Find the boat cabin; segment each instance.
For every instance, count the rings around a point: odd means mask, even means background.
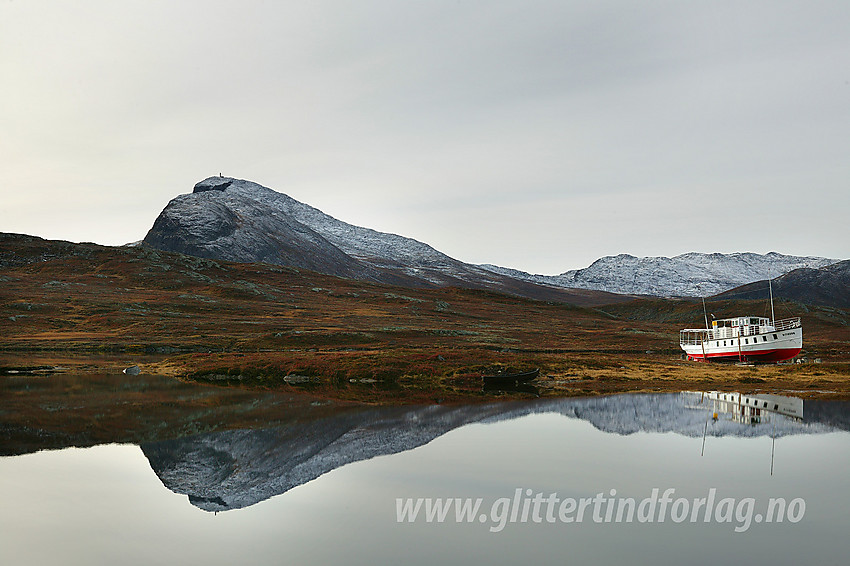
[[[718,340],[734,338],[741,336],[755,336],[775,332],[775,328],[767,317],[738,317],[734,318],[713,320],[711,329],[685,329],[680,332],[680,344],[699,344],[704,340]]]
[[[713,320],[710,338],[728,338],[740,336],[745,336],[756,335],[774,331],[774,327],[770,323],[769,318],[759,317],[739,317],[727,319]]]

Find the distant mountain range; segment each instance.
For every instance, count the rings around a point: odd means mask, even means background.
[[[626,254],[603,257],[584,269],[568,271],[556,276],[531,275],[524,272],[487,265],[480,266],[492,271],[520,279],[541,284],[561,287],[603,290],[614,293],[672,297],[677,296],[688,297],[711,296],[742,285],[802,268],[815,269],[833,264],[836,260],[818,257],[789,256],[773,252],[764,255],[752,253],[706,254],[692,252],[673,257],[648,257],[640,258]]]
[[[773,252],[765,255],[750,253],[718,254],[688,253],[671,258],[661,257],[639,258],[624,254],[601,258],[588,267],[552,276],[536,275],[492,265],[471,265],[452,258],[417,240],[348,224],[283,194],[249,181],[225,177],[211,177],[196,184],[193,193],[179,196],[168,203],[144,239],[144,244],[154,248],[207,258],[241,262],[262,262],[307,269],[348,278],[414,287],[455,286],[490,290],[545,300],[557,300],[582,304],[616,302],[615,296],[599,296],[599,292],[623,295],[680,296],[709,296],[765,278],[769,274],[777,276],[799,268],[817,269],[836,262],[828,258],[788,256]]]

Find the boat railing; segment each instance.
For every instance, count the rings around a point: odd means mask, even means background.
[[[680,344],[685,345],[698,345],[702,343],[706,335],[709,331],[706,329],[688,329],[680,331]]]
[[[798,317],[791,318],[775,321],[774,325],[776,331],[781,331],[801,327],[801,319],[802,318]]]
[[[777,321],[770,327],[753,327],[745,334],[735,334],[731,328],[695,329],[687,329],[680,331],[680,344],[685,345],[700,345],[703,341],[718,340],[733,340],[740,337],[757,335],[783,331],[801,327],[801,317],[794,317]]]

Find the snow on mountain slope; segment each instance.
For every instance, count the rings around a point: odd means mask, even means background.
[[[378,274],[374,270],[350,257],[309,227],[268,205],[277,193],[254,184],[225,178],[211,178],[196,185],[193,193],[176,197],[164,209],[145,238],[145,244],[158,249],[214,259],[241,262],[262,262],[300,267],[347,277],[376,278]]]
[[[614,293],[662,296],[710,296],[749,283],[765,279],[769,276],[775,277],[799,268],[818,268],[833,264],[836,260],[817,257],[802,257],[785,255],[774,252],[763,255],[754,253],[706,254],[692,252],[673,257],[648,257],[640,258],[625,254],[603,257],[584,269],[568,271],[556,276],[531,275],[519,271],[490,266],[482,266],[495,272],[536,283],[571,288],[602,290]]]
[[[193,193],[176,197],[164,208],[143,242],[153,248],[213,259],[242,262],[263,262],[301,268],[350,278],[408,286],[454,286],[485,289],[532,298],[590,305],[606,304],[627,299],[594,291],[573,291],[513,278],[456,260],[417,240],[348,224],[283,194],[253,182],[226,177],[211,177],[196,184]]]
[[[193,193],[174,198],[162,213],[145,239],[146,243],[157,248],[236,261],[263,261],[303,267],[346,276],[365,276],[370,279],[383,279],[378,269],[385,268],[436,284],[451,283],[450,278],[497,283],[499,279],[491,272],[460,262],[419,241],[348,224],[283,194],[253,182],[225,177],[211,177],[196,184]],[[292,253],[276,253],[281,246],[285,249],[292,248]],[[295,258],[299,251],[306,258]]]
[[[352,225],[330,216],[315,208],[283,194],[249,181],[212,177],[197,184],[194,192],[214,190],[224,192],[219,186],[229,183],[225,194],[232,197],[238,195],[264,209],[281,213],[281,218],[291,218],[310,228],[347,254],[358,259],[365,259],[378,263],[385,263],[389,266],[428,267],[452,267],[459,262],[423,243],[413,239]]]

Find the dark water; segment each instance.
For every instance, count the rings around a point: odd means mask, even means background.
[[[36,451],[40,433],[47,447],[57,448],[57,419],[25,429],[11,417],[11,391],[21,391],[21,381],[5,384],[0,409],[3,453],[29,452],[0,459],[0,561],[4,564],[426,564],[443,563],[490,564],[712,564],[729,562],[755,564],[846,564],[850,553],[848,495],[850,491],[850,411],[846,402],[804,402],[802,420],[770,412],[742,418],[738,409],[714,405],[701,394],[632,395],[488,405],[372,408],[333,407],[290,393],[237,392],[179,385],[187,413],[178,404],[152,420],[112,414],[115,442],[137,437],[138,443],[100,444],[111,440],[96,419],[66,443],[94,446]],[[90,389],[98,400],[104,389],[122,383],[138,405],[151,412],[166,383],[150,376],[103,378],[102,386]],[[474,515],[457,517],[452,506],[443,520],[426,521],[426,507],[438,498],[482,500]],[[79,392],[66,410],[70,418],[83,418],[86,397],[69,377],[63,387]],[[50,396],[43,418],[47,422],[61,396],[45,381],[34,399]],[[416,521],[399,520],[398,510],[408,500],[423,499]],[[770,498],[785,500],[783,520],[764,521]],[[662,518],[659,501],[666,490],[671,499]],[[585,506],[580,522],[573,503]],[[147,401],[140,400],[139,391],[151,393]],[[651,523],[645,520],[655,500]],[[694,512],[695,500],[707,500]]]

